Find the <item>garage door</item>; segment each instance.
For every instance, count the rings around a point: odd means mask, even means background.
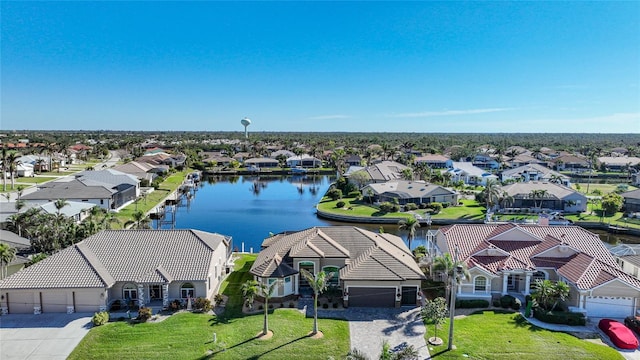
[[[395,298],[396,288],[382,288],[360,287],[348,287],[349,297],[349,307],[395,307]]]
[[[602,296],[590,297],[590,296],[586,298],[585,307],[587,311],[587,316],[593,318],[623,318],[627,316],[634,315],[634,299],[630,297],[610,297]]]
[[[91,291],[75,291],[75,306],[76,304],[75,312],[94,312],[99,311],[100,303],[99,292]]]
[[[55,291],[42,291],[42,312],[47,313],[62,313],[66,312],[67,302],[67,296],[65,292]]]
[[[8,294],[9,308],[9,313],[29,313],[33,314],[34,308],[34,303],[33,301],[34,297],[33,293],[29,292],[22,292],[20,293],[12,292]]]

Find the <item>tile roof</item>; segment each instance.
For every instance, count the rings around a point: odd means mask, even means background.
[[[11,231],[5,230],[0,230],[0,243],[4,243],[14,248],[19,249],[27,249],[31,247],[31,242],[29,239],[19,236]]]
[[[207,280],[214,250],[222,243],[228,247],[231,239],[223,235],[193,230],[106,230],[92,236],[75,245],[65,249],[1,281],[0,288],[10,289],[29,288],[48,288],[109,287],[115,282],[129,281],[150,282]]]
[[[22,196],[22,200],[44,200],[67,199],[110,199],[115,190],[109,189],[103,186],[90,186],[76,179],[69,181],[59,181],[51,182],[41,185],[38,190],[32,193]]]
[[[365,169],[371,178],[375,180],[389,180],[400,179],[403,177],[402,170],[409,168],[402,164],[398,163],[394,161],[382,161],[382,162],[366,167]]]
[[[553,198],[561,200],[571,195],[579,195],[587,199],[582,194],[566,186],[554,183],[534,181],[523,182],[502,186],[501,190],[506,192],[515,198],[528,198],[532,190],[546,190],[547,192],[545,196],[546,199],[551,199]]]
[[[420,279],[425,278],[413,256],[400,237],[389,234],[380,234],[350,226],[333,226],[331,227],[315,227],[293,233],[277,235],[266,239],[263,245],[263,249],[254,263],[250,272],[255,275],[263,277],[268,277],[276,274],[277,267],[287,263],[294,258],[344,258],[346,265],[340,271],[340,279],[375,280],[387,280]],[[288,265],[279,271],[289,274],[298,273]]]
[[[598,235],[576,226],[551,226],[504,224],[458,224],[441,228],[437,236],[443,238],[447,248],[440,250],[447,252],[457,249],[459,258],[466,262],[469,268],[478,267],[496,275],[505,270],[526,270],[531,271],[541,268],[553,268],[563,277],[575,285],[579,289],[591,289],[616,279],[640,289],[640,281],[622,272],[612,255],[603,244]],[[487,252],[481,251],[493,246],[508,252],[507,256],[496,253],[492,256],[486,256]]]

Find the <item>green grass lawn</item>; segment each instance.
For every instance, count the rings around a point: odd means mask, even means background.
[[[580,339],[565,333],[549,331],[534,326],[525,321],[519,313],[503,313],[491,311],[486,311],[455,320],[454,327],[454,343],[457,349],[447,352],[448,336],[448,321],[442,326],[437,335],[446,342],[441,346],[435,346],[429,345],[431,355],[436,359],[516,359],[520,360],[555,359],[563,360],[576,359],[603,359],[611,360],[624,358],[616,350],[607,346]],[[427,324],[427,338],[433,336],[433,325]]]
[[[295,309],[277,309],[269,312],[269,327],[274,336],[266,341],[255,338],[262,330],[264,317],[262,313],[254,315],[244,315],[241,311],[243,301],[240,290],[242,283],[252,277],[248,272],[257,255],[241,255],[235,262],[235,269],[221,285],[221,292],[229,297],[224,314],[218,317],[202,314],[182,313],[176,314],[161,322],[131,325],[125,322],[113,322],[100,327],[93,328],[70,355],[69,359],[210,359],[327,359],[330,355],[337,359],[343,359],[349,350],[349,331],[348,322],[340,320],[318,319],[319,327],[325,336],[317,340],[306,336],[313,327],[313,318],[307,318]],[[217,338],[217,343],[212,342],[214,332]]]
[[[405,218],[413,215],[406,213],[398,212],[388,213],[383,213],[379,211],[379,209],[354,198],[345,198],[337,200],[331,200],[325,196],[318,204],[318,209],[325,212],[342,215],[350,216],[395,218]],[[339,201],[345,202],[345,206],[342,208],[337,208],[336,205]],[[425,210],[417,210],[416,213],[423,214]]]
[[[446,208],[443,208],[441,212],[433,216],[434,219],[454,219],[477,220],[483,220],[485,217],[485,207],[474,200],[468,200],[466,199],[461,201],[463,204],[463,206],[450,206]]]
[[[38,176],[36,177],[23,177],[15,178],[15,183],[17,184],[21,183],[25,184],[38,184],[58,179],[58,177],[54,176]],[[10,181],[9,180],[7,183],[8,187],[10,183]]]

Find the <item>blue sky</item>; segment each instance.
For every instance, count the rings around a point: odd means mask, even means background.
[[[240,119],[246,116],[252,120],[251,131],[490,132],[549,132],[640,133],[640,2],[258,2],[1,2],[1,129],[241,131]]]

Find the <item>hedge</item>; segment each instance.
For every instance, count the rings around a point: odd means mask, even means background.
[[[540,307],[536,307],[533,311],[533,316],[537,319],[547,323],[560,324],[573,325],[571,326],[579,325],[584,326],[586,323],[586,319],[584,313],[572,312],[550,311],[546,311]]]
[[[489,307],[489,301],[485,300],[475,299],[473,300],[456,300],[456,305],[455,303],[456,308],[485,308]]]

